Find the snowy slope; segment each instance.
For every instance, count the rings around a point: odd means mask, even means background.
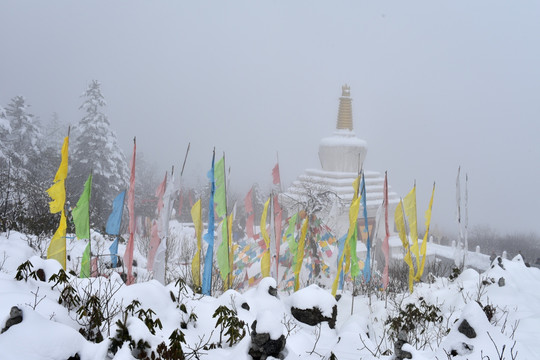
[[[15,232],[0,235],[0,328],[4,326],[14,305],[23,311],[23,320],[0,335],[0,359],[66,359],[76,354],[82,359],[133,359],[137,353],[125,342],[115,354],[108,350],[118,327],[115,321],[124,320],[132,340],[146,340],[153,351],[162,342],[169,343],[169,336],[178,328],[185,334],[184,353],[192,357],[196,348],[200,359],[249,359],[251,324],[257,319],[257,333],[267,332],[273,340],[285,334],[286,344],[283,354],[286,359],[328,359],[332,353],[339,359],[391,359],[395,345],[389,337],[390,328],[387,320],[396,317],[401,309],[431,306],[438,307],[439,322],[426,324],[424,333],[416,332],[418,340],[415,344],[405,344],[402,349],[410,352],[414,359],[512,359],[511,351],[518,359],[537,359],[540,352],[540,269],[526,267],[520,256],[511,260],[497,259],[485,273],[479,273],[471,269],[465,270],[457,279],[437,278],[434,282],[417,284],[412,294],[386,294],[374,288],[369,295],[358,295],[353,299],[350,292],[345,291],[337,302],[331,297],[329,290],[311,286],[291,295],[283,293],[273,296],[269,292],[276,284],[274,279],[266,278],[242,294],[231,289],[214,298],[196,294],[180,283],[164,286],[156,281],[143,281],[128,287],[123,284],[118,274],[90,279],[78,279],[71,275],[68,282],[84,298],[93,292],[108,300],[108,306],[102,305],[101,310],[124,310],[112,315],[109,322],[101,325],[104,341],[97,343],[87,340],[78,332],[88,318],[77,313],[77,308],[58,303],[64,284],[53,286],[56,281],[48,281],[61,267],[54,261],[41,259],[27,244],[26,236]],[[220,348],[204,350],[202,344],[220,344],[220,329],[213,314],[222,305],[235,310],[237,318],[246,323],[244,327],[248,335],[231,347],[226,343],[224,334]],[[338,310],[336,326],[333,330],[325,321],[319,326],[309,326],[298,321],[291,315],[291,307],[306,309],[317,306],[325,316],[330,316],[335,303]],[[153,321],[159,318],[162,327],[155,326],[153,335],[144,321],[145,316],[124,312],[133,299],[141,303],[137,310],[153,309],[150,317]],[[18,266],[27,259],[33,264],[32,270],[44,269],[45,281],[32,278],[15,280]],[[465,319],[477,335],[470,339],[460,329]],[[82,252],[82,243],[71,245],[73,263],[77,251]],[[495,310],[490,322],[482,308],[488,305]]]

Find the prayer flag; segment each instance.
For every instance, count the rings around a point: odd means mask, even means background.
[[[90,263],[91,254],[91,250],[90,239],[83,253],[82,259],[81,263],[80,278],[86,278],[90,277],[91,264]]]
[[[396,209],[394,217],[397,230],[403,246],[406,251],[404,258],[404,260],[409,267],[409,290],[411,294],[413,290],[414,268],[410,250],[409,241],[406,234],[406,228],[404,218],[405,218],[403,204],[401,200]]]
[[[61,150],[61,162],[54,179],[53,182],[64,180],[67,178],[68,168],[68,154],[69,138],[67,135],[64,139],[63,144]]]
[[[228,218],[224,218],[218,227],[218,237],[221,238],[221,242],[218,247],[217,254],[217,259],[218,265],[220,272],[221,277],[225,284],[228,275],[230,271],[229,262],[228,240],[227,219]]]
[[[65,271],[66,267],[66,239],[67,223],[64,209],[66,196],[65,185],[65,179],[67,178],[68,166],[68,152],[69,136],[65,137],[61,151],[61,163],[55,176],[53,184],[47,191],[52,200],[49,204],[51,213],[56,213],[61,212],[61,216],[59,225],[51,240],[51,242],[47,250],[47,259],[56,259],[62,266]]]
[[[109,249],[111,256],[111,258],[112,268],[116,268],[118,264],[117,265],[118,259],[118,244],[119,240],[117,236],[110,246]]]
[[[416,183],[412,190],[407,194],[403,200],[404,210],[406,216],[408,221],[409,227],[409,234],[412,241],[411,252],[414,256],[416,260],[416,268],[418,269],[420,265],[419,252],[418,238],[417,225],[417,215],[416,192]]]
[[[382,249],[385,261],[385,266],[383,272],[383,276],[382,280],[383,284],[383,289],[386,289],[389,283],[389,236],[390,236],[388,220],[388,192],[387,173],[385,173],[383,203],[385,215],[385,237],[382,244]]]
[[[199,199],[193,206],[191,210],[191,214],[195,229],[195,233],[197,241],[197,248],[196,252],[192,261],[192,275],[193,281],[195,286],[199,287],[201,286],[200,269],[200,262],[202,243],[202,231],[201,206],[201,200]]]
[[[252,192],[253,188],[251,188],[247,194],[244,200],[245,211],[247,215],[248,214],[253,212],[252,197]]]
[[[357,257],[356,245],[357,243],[357,221],[360,204],[361,196],[351,203],[349,214],[349,218],[350,224],[348,234],[348,242],[350,250],[351,261],[351,277],[354,279],[359,274],[360,270]]]
[[[56,182],[47,190],[46,190],[50,197],[53,200],[49,202],[50,210],[51,213],[57,213],[63,211],[66,198],[65,185],[65,180],[63,179]]]
[[[278,195],[275,195],[273,199],[274,211],[274,231],[275,235],[276,255],[276,279],[279,279],[279,261],[280,247],[282,239],[282,211],[278,201]]]
[[[160,240],[158,232],[158,224],[156,220],[153,220],[152,223],[150,240],[147,261],[147,269],[148,271],[152,271],[156,253],[159,245],[160,244]]]
[[[227,210],[226,194],[225,175],[225,160],[223,156],[215,165],[215,186],[214,201],[216,204],[216,212],[219,217],[223,217],[226,216]],[[224,227],[227,227],[226,222]]]
[[[126,191],[125,190],[118,194],[113,201],[111,214],[109,216],[106,226],[106,233],[113,235],[120,235],[121,220],[122,221],[123,208]]]
[[[171,208],[174,192],[174,174],[172,170],[170,177],[167,180],[163,197],[163,207],[158,214],[158,232],[160,240],[155,256],[153,271],[153,277],[164,285],[166,285],[166,255],[168,234]]]
[[[363,273],[364,279],[367,284],[371,279],[370,259],[371,249],[371,241],[369,232],[367,212],[366,197],[366,190],[364,173],[362,173],[361,188],[362,193],[361,194],[363,209],[363,214],[365,226],[365,230],[364,230],[367,234],[366,248],[367,248],[366,260],[363,269]]]
[[[303,222],[301,230],[301,234],[297,249],[296,258],[294,269],[295,280],[294,291],[299,291],[299,278],[304,256],[305,242],[307,234],[308,223],[308,219],[307,215]]]
[[[72,211],[73,223],[74,221],[76,235],[78,239],[90,239],[89,207],[89,203],[91,194],[92,178],[92,174],[90,174],[84,185],[84,189],[75,207]]]
[[[128,201],[129,223],[129,238],[124,255],[124,263],[127,268],[127,279],[126,284],[130,285],[134,282],[132,265],[133,265],[134,240],[135,226],[134,201],[135,173],[136,144],[135,137],[134,142],[133,153],[131,161],[131,168],[130,183],[128,193]]]
[[[62,209],[61,216],[59,226],[53,236],[50,244],[47,251],[47,259],[55,259],[61,264],[63,269],[66,269],[66,237],[67,223],[65,214]]]
[[[215,150],[212,159],[212,163],[211,168],[207,175],[210,181],[211,187],[211,191],[209,200],[208,223],[208,227],[207,232],[204,237],[204,239],[208,244],[208,248],[206,252],[205,262],[203,274],[202,285],[202,293],[209,296],[211,295],[212,273],[213,260],[214,238],[214,201],[215,187],[214,170]]]
[[[270,197],[265,203],[261,219],[260,226],[261,234],[264,240],[265,246],[261,262],[261,273],[263,278],[270,276],[270,238],[266,228],[266,220],[269,206],[270,202]]]
[[[428,236],[432,211],[433,199],[434,199],[435,183],[433,186],[432,193],[428,208],[425,213],[425,226],[426,228],[420,252],[422,256],[422,260],[419,269],[415,278],[416,281],[419,281],[423,273],[426,257],[427,244],[428,240]]]
[[[279,185],[280,183],[280,176],[279,167],[279,163],[276,163],[276,164],[272,170],[273,184],[275,185]]]

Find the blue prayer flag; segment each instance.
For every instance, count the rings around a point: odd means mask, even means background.
[[[338,255],[337,259],[338,263],[338,268],[343,266],[343,262],[346,260],[344,258],[343,261],[340,265],[339,263],[339,259],[341,259],[342,254],[344,250],[345,244],[347,237],[347,233],[341,237],[338,241]],[[344,271],[340,271],[339,287],[338,285],[339,290],[343,290],[344,278]]]
[[[119,194],[113,201],[113,208],[106,225],[106,233],[113,235],[119,235],[122,216],[123,210],[123,205],[126,192],[125,190]]]
[[[204,236],[204,240],[208,243],[208,246],[205,258],[202,283],[202,294],[210,296],[211,295],[212,275],[213,258],[214,238],[214,200],[215,186],[214,169],[215,151],[212,160],[212,166],[210,170],[207,175],[210,181],[211,185],[211,193],[210,195],[209,206],[208,225],[207,232]]]
[[[117,267],[117,261],[118,255],[117,257],[118,251],[118,237],[116,237],[116,238],[113,242],[109,248],[111,256],[111,259],[112,267],[115,268]]]

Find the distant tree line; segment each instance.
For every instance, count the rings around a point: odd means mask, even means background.
[[[63,122],[55,112],[45,122],[32,113],[30,104],[24,96],[15,96],[5,105],[0,105],[0,231],[14,230],[31,234],[49,236],[57,229],[60,214],[50,214],[48,204],[50,199],[46,191],[52,184],[60,162],[61,147],[64,139],[68,134],[68,124]],[[130,175],[129,160],[119,146],[117,138],[104,111],[106,104],[99,81],[92,80],[81,96],[81,119],[71,127],[69,139],[69,168],[66,186],[66,209],[69,217],[70,210],[75,206],[88,176],[92,171],[93,179],[90,206],[91,227],[96,230],[103,231],[114,199],[121,191],[127,189]],[[155,218],[157,199],[155,195],[156,188],[163,179],[164,173],[158,172],[154,162],[148,160],[138,151],[136,161],[135,210],[137,216]],[[192,186],[182,185],[182,189],[175,194],[173,218],[183,222],[191,222],[191,205],[200,198],[203,209],[203,219],[207,217],[210,192],[209,183],[206,179]],[[236,203],[236,221],[237,235],[242,235],[245,224],[244,195],[228,191],[229,212]],[[252,195],[256,225],[260,221],[263,205],[269,195],[255,183]],[[124,232],[127,227],[127,210],[123,224]]]
[[[540,257],[540,236],[533,232],[517,232],[505,233],[499,232],[487,225],[481,225],[473,227],[469,233],[469,240],[468,242],[472,252],[476,246],[479,245],[482,253],[487,254],[494,254],[498,256],[502,255],[505,250],[509,259],[519,254],[523,256],[525,263],[535,264]]]

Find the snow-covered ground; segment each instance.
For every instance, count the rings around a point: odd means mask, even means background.
[[[264,278],[257,285],[242,293],[230,289],[217,297],[201,296],[179,282],[164,286],[155,280],[143,281],[148,276],[139,268],[139,282],[130,286],[124,285],[119,275],[112,271],[106,276],[82,280],[70,274],[66,282],[59,281],[53,276],[61,269],[57,261],[41,259],[39,252],[29,247],[26,235],[12,232],[0,234],[0,328],[4,328],[14,305],[22,310],[22,322],[14,325],[0,335],[0,359],[67,359],[76,354],[82,359],[133,359],[137,353],[127,341],[118,345],[115,355],[110,350],[113,346],[112,338],[122,329],[118,322],[125,325],[135,348],[140,339],[149,343],[148,352],[155,351],[160,343],[169,344],[169,338],[177,328],[186,336],[182,347],[186,358],[211,359],[249,359],[251,324],[257,319],[256,333],[269,333],[272,340],[285,334],[286,344],[282,355],[287,359],[328,359],[333,355],[338,359],[393,359],[394,344],[390,336],[402,318],[410,344],[405,344],[402,349],[411,353],[413,359],[539,359],[540,353],[540,269],[526,267],[520,256],[510,260],[496,259],[483,274],[468,268],[457,279],[435,278],[432,283],[417,283],[412,294],[388,294],[376,289],[369,295],[352,296],[346,289],[336,303],[328,290],[312,285],[290,295],[279,291],[276,298],[268,290],[277,285],[272,278]],[[229,347],[228,338],[224,331],[220,342],[221,325],[216,325],[215,311],[222,305],[236,312],[236,318],[245,323],[246,336]],[[103,317],[99,329],[104,339],[98,343],[86,340],[79,332],[80,328],[91,329],[89,316],[97,313],[96,309],[84,312],[79,309],[93,294],[97,295]],[[337,305],[337,321],[334,329],[326,321],[314,327],[295,320],[290,308],[307,309],[317,306],[324,316],[331,317],[333,305]],[[68,269],[77,269],[84,246],[83,242],[70,241],[68,247],[70,258]],[[417,318],[414,329],[410,326],[414,315],[422,312],[433,321],[425,322]],[[32,265],[27,271],[19,271],[20,280],[16,280],[17,268],[28,259]],[[33,277],[42,268],[45,282]],[[146,260],[139,254],[134,257],[142,264]],[[80,296],[79,305],[69,294]],[[106,248],[107,244],[92,244]],[[475,336],[471,337],[471,327]]]

